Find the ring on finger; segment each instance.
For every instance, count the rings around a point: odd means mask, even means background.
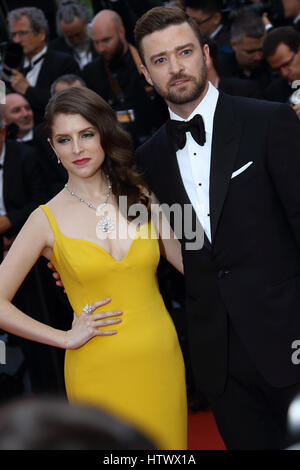
[[[91,305],[87,304],[86,304],[83,309],[83,313],[84,312],[87,314],[89,314],[93,312],[93,307]]]

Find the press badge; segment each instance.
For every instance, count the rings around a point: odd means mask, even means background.
[[[133,109],[129,109],[127,110],[122,110],[116,111],[116,114],[118,122],[123,123],[123,124],[126,123],[134,122],[135,120],[135,116],[134,111]]]

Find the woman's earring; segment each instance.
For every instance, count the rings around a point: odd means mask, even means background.
[[[58,156],[57,158],[57,163],[60,164],[61,162]]]

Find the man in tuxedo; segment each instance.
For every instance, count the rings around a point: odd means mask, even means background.
[[[13,123],[17,125],[17,129],[16,140],[20,142],[27,143],[32,143],[34,139],[34,118],[32,109],[29,103],[24,96],[18,93],[10,93],[6,95],[6,102],[2,105],[3,115],[6,125],[9,126]]]
[[[209,55],[206,64],[208,75],[208,79],[215,87],[224,92],[234,96],[242,96],[256,98],[262,98],[262,91],[260,87],[257,82],[250,80],[244,80],[239,78],[233,77],[220,77],[218,71],[219,67],[218,66],[219,62],[218,57],[218,48],[214,40],[203,36],[203,42],[209,46]]]
[[[11,78],[10,85],[13,90],[23,95],[29,102],[35,114],[35,123],[42,122],[45,107],[50,97],[50,87],[53,81],[60,76],[67,73],[79,73],[79,67],[75,60],[69,55],[61,52],[48,49],[46,41],[48,30],[48,24],[44,14],[41,10],[33,7],[28,7],[10,11],[8,17],[9,30],[13,41],[21,45],[23,49],[24,57],[24,61],[20,70],[13,69],[11,72]]]
[[[214,88],[207,80],[206,64],[208,56],[208,45],[202,45],[197,26],[181,9],[165,7],[150,10],[136,23],[135,36],[143,63],[142,69],[148,82],[154,86],[168,104],[171,118],[158,132],[136,151],[137,163],[143,172],[150,188],[161,202],[171,206],[176,203],[184,209],[192,204],[193,216],[184,219],[181,241],[187,294],[186,306],[191,360],[197,388],[209,398],[218,427],[228,449],[278,449],[284,446],[286,415],[288,404],[299,388],[300,370],[293,360],[294,345],[300,333],[300,219],[299,215],[300,141],[300,124],[294,112],[286,105],[227,95]],[[192,223],[197,219],[205,233],[203,248],[194,249],[187,245]]]
[[[277,101],[285,103],[289,102],[292,95],[300,85],[300,34],[288,25],[284,27],[275,28],[268,34],[263,47],[265,57],[270,66],[280,77],[273,80],[266,91],[266,98],[272,101]],[[300,117],[300,103],[291,103],[299,119]]]
[[[242,12],[233,20],[230,31],[231,40],[230,41],[234,53],[225,55],[219,62],[219,68],[220,76],[225,77],[232,77],[256,81],[263,89],[267,86],[271,79],[270,71],[268,66],[263,59],[263,45],[266,34],[265,27],[263,20],[256,12],[247,10]]]
[[[94,48],[91,40],[88,35],[88,24],[90,21],[90,15],[87,8],[83,5],[71,1],[64,4],[61,4],[57,12],[56,18],[57,26],[57,31],[58,37],[49,43],[49,47],[72,55],[81,69],[88,63],[97,58],[97,54]]]
[[[32,211],[40,204],[46,202],[46,197],[44,186],[44,182],[41,177],[37,156],[31,147],[12,141],[5,141],[6,129],[1,117],[0,119],[0,239],[1,241],[0,262],[3,258],[3,237],[10,239],[14,237],[19,231]]]
[[[228,26],[222,23],[222,3],[218,0],[185,0],[184,3],[186,13],[195,20],[202,34],[215,41],[218,47],[219,55],[221,58],[224,54],[233,52],[230,43],[230,32]]]

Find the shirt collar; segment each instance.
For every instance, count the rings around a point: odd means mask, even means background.
[[[22,138],[16,140],[19,142],[26,142],[32,140],[33,140],[33,129],[32,129],[28,131]]]
[[[203,119],[205,127],[205,131],[212,134],[213,128],[213,122],[216,105],[218,100],[219,92],[209,81],[209,85],[208,90],[206,94],[202,100],[198,105],[193,111],[187,119],[184,119],[177,115],[169,108],[170,118],[175,120],[186,121],[192,119],[196,114],[200,114]]]
[[[296,24],[300,19],[300,13],[295,19],[294,17],[293,23]]]
[[[29,64],[33,64],[31,65],[34,66],[34,63],[43,55],[47,52],[47,47],[46,45],[43,49],[30,60],[26,57],[25,56],[24,65],[25,67],[29,65]]]
[[[213,39],[219,32],[223,27],[223,26],[224,25],[220,24],[213,33],[211,33],[209,37],[211,38],[209,39]]]
[[[6,147],[5,142],[3,144],[2,150],[0,156],[0,164],[2,164],[3,166],[4,162],[4,159]]]

